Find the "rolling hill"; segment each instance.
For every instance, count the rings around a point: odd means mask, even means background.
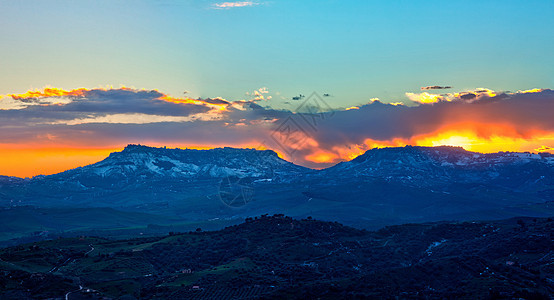
[[[490,222],[449,222],[390,226],[377,231],[360,230],[332,222],[317,221],[310,218],[299,220],[281,215],[270,216],[264,215],[218,231],[206,232],[199,229],[188,233],[173,232],[163,236],[122,240],[111,240],[94,237],[64,238],[0,249],[0,299],[38,299],[66,297],[70,299],[139,299],[395,299],[547,299],[554,293],[553,242],[554,222],[550,219],[522,218]]]

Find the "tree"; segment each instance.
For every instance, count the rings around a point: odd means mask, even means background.
[[[520,229],[524,229],[525,227],[525,223],[522,219],[518,219],[517,224],[522,228]]]

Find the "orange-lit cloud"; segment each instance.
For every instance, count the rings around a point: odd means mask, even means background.
[[[547,145],[554,146],[554,91],[547,89],[534,89],[510,93],[495,92],[484,88],[438,95],[425,92],[409,95],[415,103],[409,106],[401,103],[386,104],[375,98],[368,104],[343,109],[310,113],[279,110],[260,106],[261,97],[267,94],[268,88],[257,89],[249,95],[252,99],[230,101],[220,98],[195,99],[174,97],[158,91],[123,87],[64,90],[51,87],[18,94],[3,95],[0,99],[0,143],[4,156],[0,163],[0,175],[30,176],[49,173],[86,164],[102,158],[115,149],[120,149],[129,143],[186,148],[240,147],[273,149],[286,159],[309,167],[321,168],[346,160],[350,160],[372,148],[410,145],[429,146],[448,145],[461,146],[468,150],[482,152],[513,151],[552,151]],[[52,161],[41,158],[52,156]]]
[[[137,89],[129,87],[123,86],[118,87],[120,88],[114,88],[113,86],[101,87],[90,89],[84,88],[80,88],[69,90],[53,87],[47,86],[42,89],[36,89],[27,91],[24,93],[16,94],[0,95],[0,97],[10,97],[17,100],[26,99],[48,98],[51,97],[83,97],[89,92],[95,90],[100,90],[105,91],[117,89],[120,90],[132,91]]]
[[[95,91],[106,91],[115,89],[111,86],[103,88],[93,88],[95,89],[80,88],[69,90],[47,86],[42,89],[36,89],[17,94],[0,95],[0,110],[19,109],[34,105],[63,105],[72,102],[72,99],[85,97],[90,92]],[[117,89],[119,90],[132,91],[136,89],[122,86]]]
[[[396,106],[375,101],[354,111],[350,110],[336,113],[335,117],[326,122],[322,122],[314,134],[318,145],[305,153],[306,165],[313,167],[328,166],[357,156],[372,148],[412,145],[421,146],[433,146],[446,145],[461,146],[467,150],[487,153],[502,151],[528,151],[533,152],[549,150],[541,145],[554,143],[554,120],[550,116],[550,112],[554,110],[554,92],[550,90],[537,89],[512,93],[499,93],[486,89],[477,89],[473,91],[453,93],[440,96],[445,100],[423,104],[414,107]],[[466,96],[470,93],[476,96]]]
[[[175,98],[165,94],[157,99],[169,102],[180,104],[190,104],[201,105],[221,111],[225,111],[227,107],[230,103],[225,100],[221,98],[207,99],[203,99],[181,98]]]
[[[421,104],[431,104],[439,102],[464,101],[468,102],[478,100],[484,97],[495,97],[496,93],[489,89],[483,88],[479,88],[472,91],[468,91],[455,93],[439,94],[434,94],[426,92],[420,93],[412,93],[408,92],[404,94],[412,101]],[[530,90],[522,92],[524,93],[541,92],[536,88],[535,90]],[[425,87],[421,90],[428,90],[432,88]]]
[[[542,89],[536,88],[534,89],[525,90],[521,91],[519,91],[517,92],[521,94],[530,93],[539,93],[545,90],[546,89]]]
[[[435,103],[441,101],[448,101],[447,98],[441,95],[428,93],[429,92],[418,93],[420,94],[414,93],[409,93],[409,92],[405,94],[410,100],[415,102],[424,104]]]
[[[12,94],[8,95],[15,99],[24,99],[35,98],[52,97],[73,96],[75,97],[84,96],[85,92],[89,91],[88,89],[82,88],[67,91],[62,89],[50,87],[47,87],[42,90],[31,90],[26,92],[22,94]]]
[[[87,90],[85,89],[77,89],[68,91],[57,88],[47,87],[42,90],[30,90],[21,94],[16,94],[0,95],[0,110],[21,109],[34,105],[59,105],[71,102],[65,97],[79,97],[84,95]],[[48,101],[44,101],[43,98],[52,98]]]
[[[554,152],[554,148],[552,147],[550,147],[543,145],[542,144],[539,148],[535,149],[535,151],[540,152]]]

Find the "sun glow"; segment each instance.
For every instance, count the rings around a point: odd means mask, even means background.
[[[317,152],[309,155],[305,157],[306,160],[317,163],[323,163],[332,162],[340,158],[337,154],[330,152],[323,151],[319,151]]]
[[[371,149],[375,148],[398,147],[403,147],[408,145],[429,147],[444,146],[454,146],[461,147],[468,151],[484,153],[493,153],[502,151],[517,152],[554,152],[553,148],[544,145],[554,145],[554,133],[535,132],[530,136],[517,135],[506,127],[505,135],[498,134],[482,135],[483,132],[477,132],[470,130],[450,129],[446,129],[429,134],[416,136],[410,139],[396,138],[389,140],[380,140],[366,139],[363,144],[340,147],[334,147],[331,152],[320,149],[314,149],[312,154],[306,155],[305,160],[315,163],[322,164],[333,164],[342,161],[349,161]],[[494,129],[488,128],[494,132]]]
[[[489,153],[501,151],[521,151],[523,146],[527,141],[522,138],[502,136],[492,136],[488,138],[483,138],[478,136],[472,132],[455,132],[446,132],[438,134],[434,136],[426,137],[416,141],[416,145],[421,146],[456,146],[464,148],[465,150],[485,153]]]
[[[181,104],[189,104],[202,105],[218,111],[227,111],[227,106],[231,104],[222,99],[215,99],[218,103],[215,102],[213,103],[206,100],[199,99],[185,98],[177,98],[166,95],[161,96],[157,99],[161,100],[174,103]]]
[[[76,148],[70,147],[66,148],[62,148],[23,146],[12,146],[0,145],[0,174],[5,176],[28,177],[39,175],[50,175],[90,164],[95,163],[107,157],[110,153],[121,150],[121,148]]]
[[[182,116],[146,113],[142,112],[124,113],[117,111],[110,113],[89,113],[71,114],[61,108],[64,117],[41,123],[30,120],[29,124],[58,126],[50,131],[33,133],[34,128],[29,129],[28,141],[17,138],[17,134],[9,131],[16,126],[25,126],[18,123],[5,127],[7,136],[22,144],[0,144],[0,175],[27,177],[42,174],[51,174],[100,161],[111,153],[124,147],[126,143],[138,142],[155,147],[166,147],[197,149],[210,149],[218,147],[227,147],[265,149],[261,145],[269,141],[272,150],[276,151],[281,158],[315,168],[323,168],[342,161],[349,161],[373,148],[412,146],[458,146],[470,151],[486,153],[502,151],[525,152],[553,152],[554,132],[549,131],[548,115],[507,110],[514,115],[503,119],[491,105],[499,102],[486,100],[497,95],[493,90],[484,89],[451,94],[407,93],[408,97],[426,108],[435,107],[429,103],[442,102],[443,106],[452,101],[460,101],[453,106],[454,110],[447,110],[439,104],[441,115],[431,121],[407,125],[400,121],[387,126],[412,126],[410,130],[399,131],[405,136],[394,136],[383,134],[383,140],[367,138],[363,140],[364,136],[354,135],[356,140],[352,141],[348,134],[335,138],[326,139],[326,133],[314,134],[308,131],[296,130],[292,123],[279,123],[285,112],[270,111],[267,115],[247,114],[251,103],[245,100],[231,101],[220,98],[193,99],[186,97],[174,97],[156,90],[148,90],[121,86],[115,90],[129,90],[129,94],[147,91],[148,99],[155,106],[162,104],[172,109],[176,106],[172,104],[202,106],[199,113]],[[143,139],[123,142],[117,139],[108,139],[102,132],[92,141],[86,139],[87,135],[95,132],[79,129],[110,125],[128,128],[152,124],[205,122],[209,121],[212,126],[217,120],[225,130],[237,136],[237,141],[219,144],[219,140],[206,137],[201,140],[204,145],[196,145],[198,138],[186,138],[182,140],[160,139],[150,136],[148,141]],[[112,86],[91,89],[81,88],[69,90],[52,87],[32,90],[19,94],[0,95],[0,111],[7,115],[19,113],[8,111],[24,109],[30,106],[52,106],[53,111],[59,109],[53,105],[63,106],[74,101],[85,101],[88,97],[103,96],[97,92],[114,90]],[[364,108],[356,106],[343,109],[353,116],[363,117]],[[549,94],[551,90],[529,89],[515,94],[542,93]],[[482,101],[483,105],[473,105],[474,101]],[[63,135],[56,130],[66,130]],[[549,106],[540,112],[548,112]],[[233,118],[235,112],[241,117]],[[76,115],[73,119],[64,116]],[[390,103],[395,106],[403,103]],[[254,136],[261,140],[253,141]]]

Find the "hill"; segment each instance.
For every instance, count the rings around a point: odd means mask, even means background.
[[[357,298],[495,299],[500,298],[546,299],[554,293],[554,221],[550,219],[514,219],[491,222],[476,222],[413,224],[387,227],[377,231],[360,230],[339,224],[308,219],[298,220],[281,215],[265,216],[247,219],[245,223],[212,232],[198,230],[188,233],[174,233],[164,236],[115,241],[91,237],[60,239],[0,249],[0,296],[4,299],[25,299],[69,296],[93,299],[120,297],[158,299],[251,299],[268,298],[318,299]]]

